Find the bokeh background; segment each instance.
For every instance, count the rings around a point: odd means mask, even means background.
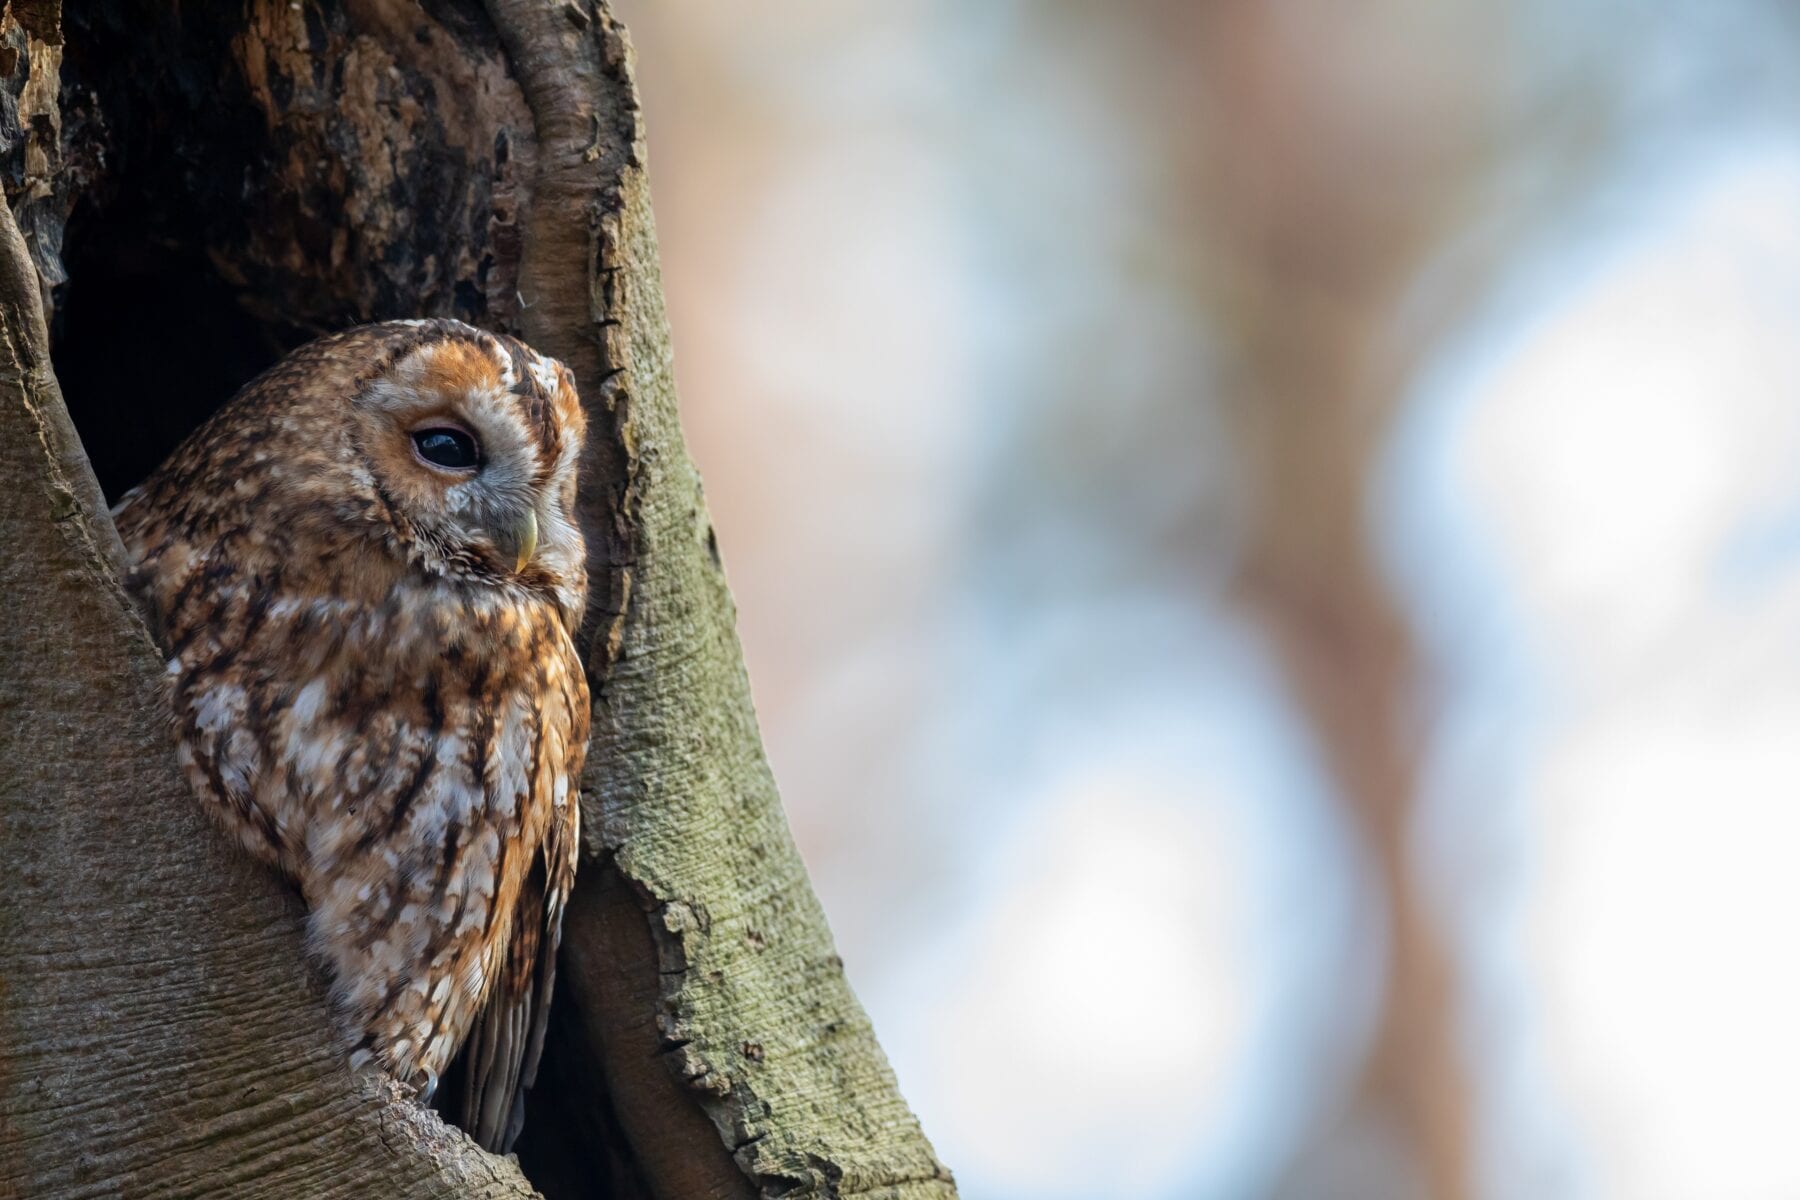
[[[685,421],[721,535],[764,732],[797,837],[903,1087],[969,1200],[1800,1197],[1800,979],[1792,935],[1800,894],[1800,10],[1786,0],[1114,0],[763,1],[741,6],[618,0],[636,41]]]

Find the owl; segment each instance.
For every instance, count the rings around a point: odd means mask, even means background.
[[[294,882],[308,907],[308,946],[324,967],[353,1065],[374,1063],[431,1101],[448,1063],[466,1045],[460,1124],[485,1147],[504,1153],[517,1134],[543,1042],[563,912],[577,864],[578,794],[590,713],[586,680],[573,641],[586,601],[584,542],[573,516],[585,421],[567,369],[516,341],[448,320],[370,324],[300,348],[240,392],[113,510],[131,562],[127,580],[165,646],[179,762],[203,802],[245,848]],[[458,1096],[437,1097],[454,1115]]]

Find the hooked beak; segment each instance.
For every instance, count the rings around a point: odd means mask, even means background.
[[[538,524],[535,511],[528,508],[516,524],[500,532],[498,539],[501,550],[514,552],[516,558],[514,572],[521,572],[533,558],[538,543]]]

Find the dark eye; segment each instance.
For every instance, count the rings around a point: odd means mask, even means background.
[[[418,453],[425,461],[438,466],[454,469],[471,469],[480,465],[479,448],[473,437],[460,429],[436,427],[416,431],[411,435]]]

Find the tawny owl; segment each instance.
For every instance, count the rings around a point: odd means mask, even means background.
[[[562,916],[577,864],[577,785],[589,728],[588,688],[572,641],[585,605],[584,545],[573,515],[584,420],[567,370],[515,341],[447,320],[369,325],[304,346],[245,388],[114,509],[134,566],[129,580],[165,643],[181,763],[197,792],[244,845],[295,881],[309,909],[309,943],[324,964],[356,1064],[373,1061],[429,1098],[459,1047],[469,1044],[461,1123],[484,1146],[504,1151],[516,1136],[542,1045]]]

